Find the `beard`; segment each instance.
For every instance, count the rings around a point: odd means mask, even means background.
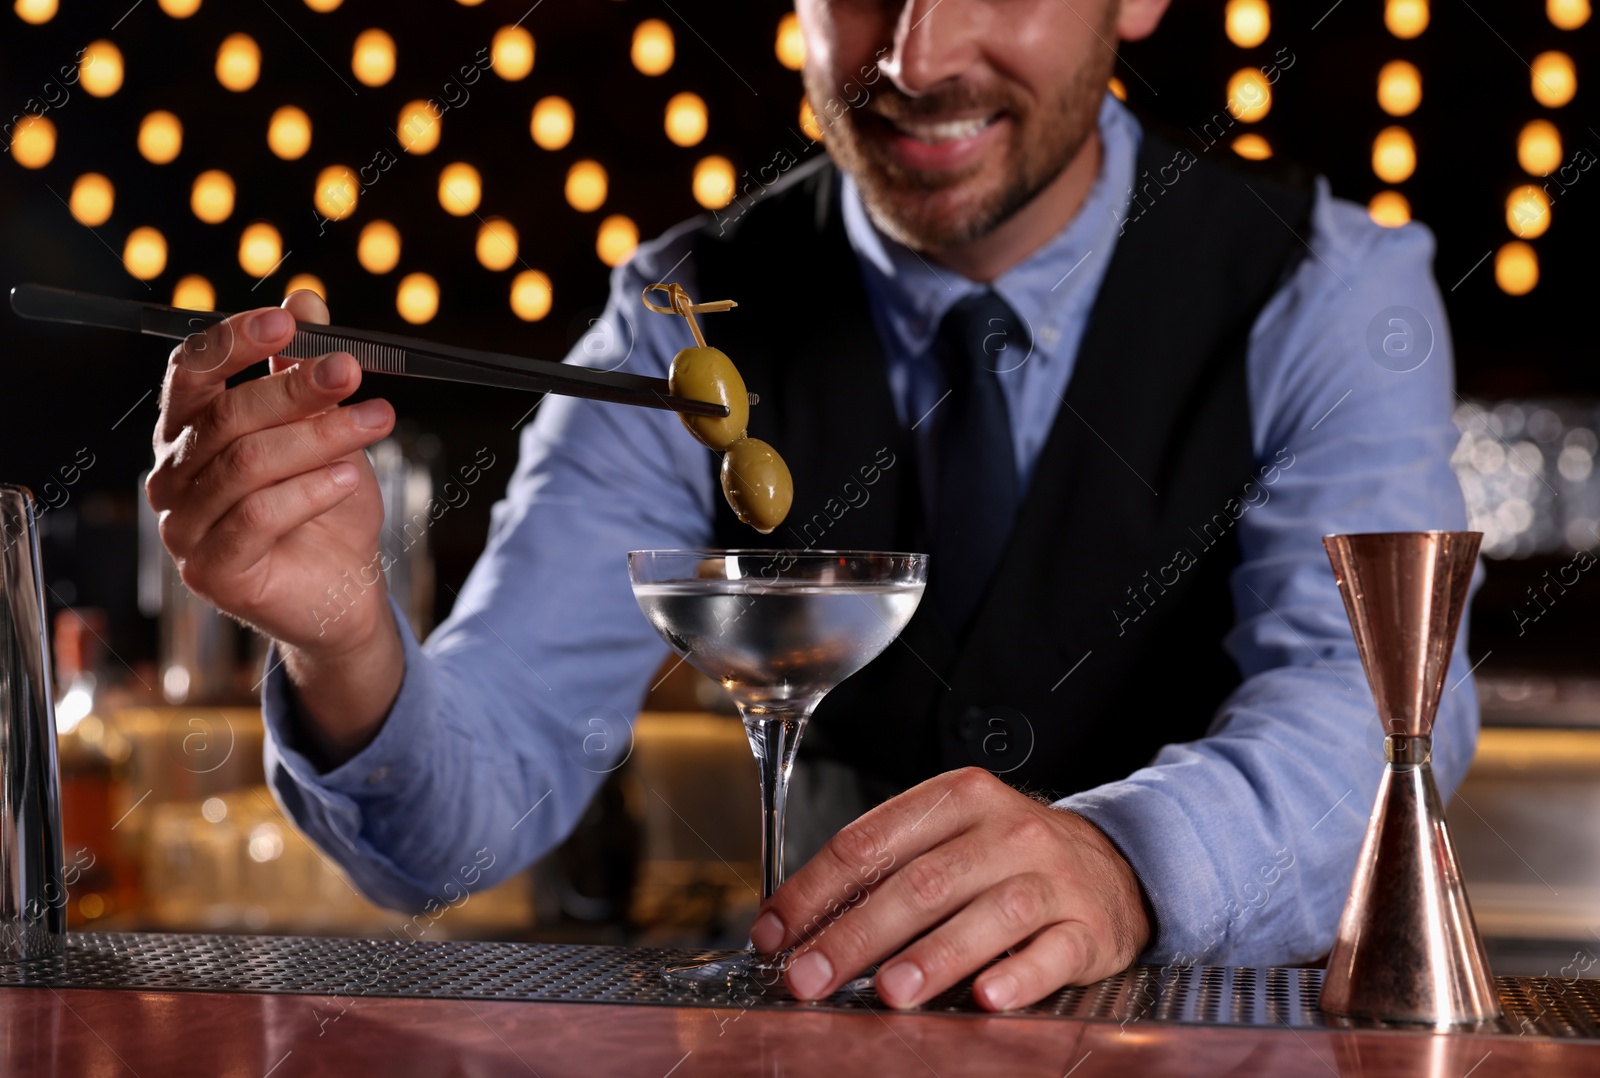
[[[1079,154],[1095,127],[1114,61],[1111,51],[1097,46],[1052,99],[1035,106],[1006,84],[980,85],[963,82],[913,98],[886,79],[880,79],[870,99],[830,120],[819,113],[828,151],[840,168],[850,174],[876,223],[898,241],[915,250],[932,251],[964,245],[989,235],[1046,189]],[[893,122],[931,119],[958,111],[1001,112],[1012,126],[1007,139],[977,162],[957,170],[911,169],[895,159],[885,142]],[[805,67],[803,78],[811,102],[833,101],[838,95],[825,73]]]

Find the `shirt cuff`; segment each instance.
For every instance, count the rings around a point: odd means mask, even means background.
[[[1187,966],[1198,963],[1217,944],[1217,934],[1203,932],[1209,911],[1224,909],[1225,899],[1212,866],[1195,852],[1208,848],[1203,829],[1182,804],[1138,781],[1113,782],[1060,800],[1052,806],[1081,815],[1100,829],[1128,862],[1143,887],[1153,913],[1149,944],[1139,960],[1146,964]]]
[[[392,797],[406,789],[417,778],[436,730],[431,722],[433,689],[424,657],[404,615],[391,597],[390,602],[399,628],[404,660],[403,680],[395,701],[373,740],[346,762],[321,772],[302,748],[301,716],[275,644],[267,656],[269,673],[263,682],[262,709],[268,747],[299,786],[341,793],[360,800]]]
[[[264,762],[267,781],[280,806],[301,831],[335,858],[370,899],[396,909],[417,906],[428,893],[425,883],[406,872],[372,840],[366,814],[376,819],[393,812],[393,803],[428,785],[428,764],[435,757],[440,738],[433,671],[401,609],[391,600],[405,657],[402,685],[393,705],[373,741],[344,763],[323,773],[304,752],[297,705],[276,646],[268,650],[268,673],[263,682],[262,711],[265,731]]]

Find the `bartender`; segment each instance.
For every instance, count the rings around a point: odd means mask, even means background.
[[[383,558],[382,501],[363,449],[390,432],[395,414],[382,399],[341,407],[361,381],[349,354],[270,362],[269,375],[228,389],[224,380],[286,345],[298,320],[327,322],[322,301],[301,291],[277,308],[238,314],[172,354],[147,492],[186,585],[275,641],[264,690],[268,778],[286,812],[377,902],[417,909],[454,892],[459,867],[492,850],[490,885],[552,849],[576,823],[607,770],[575,749],[585,714],[634,713],[662,659],[661,642],[632,599],[624,562],[629,549],[761,546],[926,550],[932,555],[929,591],[900,642],[829,696],[816,715],[796,772],[793,845],[809,858],[761,909],[750,934],[764,953],[794,949],[785,977],[798,998],[822,998],[874,963],[880,998],[914,1007],[977,969],[977,1002],[1000,1011],[1112,974],[1134,961],[1264,966],[1311,962],[1328,951],[1379,776],[1377,717],[1320,539],[1324,533],[1464,528],[1464,503],[1450,467],[1453,365],[1425,227],[1381,228],[1326,186],[1238,173],[1224,142],[1169,141],[1105,92],[1117,43],[1152,33],[1166,0],[915,0],[903,4],[799,0],[807,90],[827,147],[743,186],[727,209],[671,229],[614,272],[606,321],[627,344],[624,370],[662,377],[685,337],[680,320],[638,315],[643,286],[664,279],[740,308],[707,317],[707,330],[760,396],[750,427],[789,459],[797,497],[787,525],[763,540],[719,504],[711,456],[669,414],[549,397],[521,433],[521,452],[483,553],[448,619],[421,646],[366,567]],[[1477,703],[1458,644],[1434,739],[1434,769],[1446,794],[1462,779],[1476,740]],[[1370,345],[1400,333],[1415,362]],[[622,354],[569,359],[615,367]]]

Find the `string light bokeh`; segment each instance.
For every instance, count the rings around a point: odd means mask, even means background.
[[[602,309],[611,271],[644,241],[697,212],[735,218],[782,159],[801,162],[824,152],[830,122],[802,94],[803,36],[788,4],[614,3],[527,8],[494,0],[434,5],[424,19],[336,0],[286,0],[273,8],[179,0],[142,5],[125,19],[41,0],[0,7],[0,93],[13,114],[9,162],[0,161],[0,215],[7,239],[0,261],[10,282],[31,280],[194,307],[234,310],[275,302],[300,285],[325,294],[336,321],[528,355],[559,358],[588,333]],[[1153,39],[1123,46],[1110,91],[1211,158],[1273,171],[1301,161],[1385,227],[1424,222],[1436,241],[1435,273],[1450,313],[1462,396],[1600,391],[1596,366],[1571,361],[1574,323],[1591,288],[1587,257],[1600,215],[1600,172],[1571,169],[1577,155],[1600,151],[1588,84],[1597,28],[1588,0],[1466,6],[1396,0],[1306,10],[1277,0],[1207,0],[1172,7]],[[57,378],[95,379],[110,397],[128,397],[102,424],[107,430],[138,397],[163,356],[147,342],[13,325],[20,346],[42,350],[49,363],[17,375],[17,392],[49,393]],[[391,396],[402,414],[435,431],[467,430],[486,409],[501,414],[505,449],[528,405],[520,395],[371,378],[362,392]],[[64,68],[77,73],[66,100],[27,112]],[[70,459],[73,449],[42,433],[41,457]],[[121,439],[151,417],[136,411],[115,433]],[[147,433],[129,442],[129,461],[147,452]]]

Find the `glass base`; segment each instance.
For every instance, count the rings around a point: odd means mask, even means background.
[[[661,968],[662,977],[667,983],[676,987],[746,998],[757,997],[769,1000],[793,1000],[784,979],[787,955],[782,955],[769,959],[750,948],[736,954],[702,962],[665,965]],[[833,995],[848,996],[865,992],[871,985],[878,968],[874,965],[840,987]]]
[[[783,979],[784,967],[781,960],[769,959],[750,948],[736,954],[703,962],[664,965],[661,970],[664,981],[677,987],[702,990],[731,991],[741,995],[788,996]]]

